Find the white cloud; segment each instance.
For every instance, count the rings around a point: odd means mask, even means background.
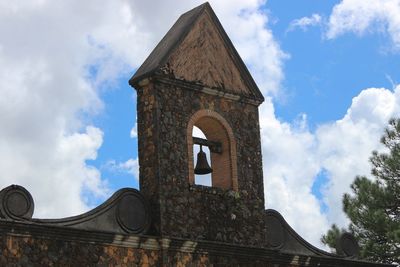
[[[130,132],[130,137],[133,138],[137,138],[137,123],[135,123],[134,128],[133,126]]]
[[[315,245],[319,245],[319,238],[326,231],[330,224],[335,223],[345,227],[348,222],[342,210],[342,194],[351,190],[349,186],[353,181],[356,175],[369,175],[371,167],[368,160],[373,150],[382,149],[379,140],[390,117],[399,116],[400,92],[400,86],[395,87],[393,91],[382,88],[370,88],[363,90],[356,96],[344,117],[332,123],[326,123],[318,126],[316,132],[310,132],[307,128],[306,118],[296,122],[289,123],[278,120],[275,115],[273,105],[268,98],[261,108],[260,115],[262,131],[263,160],[266,203],[267,207],[279,210],[293,227],[307,240]],[[336,5],[330,17],[327,34],[328,38],[334,38],[348,31],[352,31],[361,34],[372,31],[384,31],[389,34],[395,47],[400,47],[400,23],[399,19],[400,1],[350,1],[345,0]],[[323,200],[329,209],[326,214],[320,211],[319,203],[312,193],[312,186],[320,171],[327,173],[329,180],[322,188]],[[306,27],[323,23],[320,16],[313,16],[293,21],[289,28],[291,30],[297,27]]]
[[[120,75],[132,70],[140,62],[151,39],[150,34],[138,30],[127,2],[106,2],[100,5],[95,1],[70,1],[64,3],[44,0],[23,2],[18,1],[13,3],[0,1],[0,76],[2,83],[0,90],[0,188],[15,182],[24,186],[33,194],[36,205],[35,217],[58,217],[81,213],[89,208],[83,194],[103,198],[110,193],[107,184],[98,170],[86,162],[96,158],[97,152],[103,141],[102,131],[90,125],[90,117],[102,111],[102,103],[98,95],[98,87],[104,82],[112,81]],[[88,66],[98,69],[94,81],[89,79]]]
[[[107,163],[104,167],[110,170],[110,171],[117,172],[127,173],[131,175],[137,180],[139,180],[139,163],[137,158],[133,159],[131,158],[124,162],[117,162],[114,160],[108,161]]]
[[[400,0],[371,0],[367,1],[361,0],[342,0],[339,4],[335,5],[329,19],[327,35],[328,38],[335,38],[347,32],[352,32],[361,35],[370,32],[380,32],[387,33],[391,38],[393,45],[396,49],[400,49]]]
[[[81,198],[82,191],[86,190],[95,196],[102,197],[108,194],[107,184],[100,179],[100,174],[98,170],[85,164],[86,160],[95,158],[98,149],[102,142],[102,133],[98,128],[88,127],[85,132],[68,135],[51,136],[47,141],[40,138],[36,140],[29,140],[29,137],[15,136],[16,140],[9,138],[2,133],[0,139],[0,150],[1,188],[13,184],[19,184],[25,186],[33,195],[35,203],[35,216],[46,217],[56,217],[74,214],[84,211],[88,208],[86,203]],[[21,130],[29,134],[31,126]]]
[[[322,21],[322,17],[318,14],[313,14],[309,17],[301,17],[303,18],[293,20],[290,24],[287,31],[291,31],[297,29],[295,28],[300,28],[301,30],[306,31],[309,27],[314,26],[321,25]]]
[[[317,145],[315,137],[306,127],[306,117],[302,116],[300,120],[291,124],[279,121],[275,116],[272,103],[269,97],[262,107],[260,115],[260,121],[262,141],[263,162],[264,174],[264,189],[266,201],[266,207],[275,209],[281,212],[290,225],[301,235],[308,241],[315,245],[319,245],[319,239],[322,233],[328,229],[329,224],[324,214],[321,213],[318,200],[311,192],[311,188],[314,182],[314,178],[320,170],[319,160],[314,152]]]
[[[390,117],[400,115],[400,86],[397,86],[394,91],[382,88],[369,88],[361,91],[358,96],[354,97],[352,103],[344,117],[334,122],[320,125],[315,132],[311,132],[306,126],[307,122],[304,115],[297,121],[290,123],[280,121],[275,117],[273,107],[270,98],[261,106],[260,119],[262,141],[264,177],[266,204],[267,208],[274,208],[281,212],[292,227],[297,231],[308,241],[315,245],[320,246],[319,240],[333,222],[346,227],[348,222],[342,210],[342,194],[350,191],[350,186],[356,175],[369,175],[371,167],[368,160],[372,151],[382,149],[379,140]],[[327,174],[330,181],[322,188],[323,200],[328,207],[328,213],[321,212],[319,202],[312,193],[312,187],[317,176],[323,169]]]
[[[348,110],[344,118],[333,123],[320,126],[315,134],[318,141],[318,156],[321,160],[321,166],[326,169],[330,177],[330,181],[324,192],[325,200],[330,209],[329,216],[329,222],[336,222],[344,226],[347,222],[341,209],[342,208],[341,201],[344,192],[350,192],[350,185],[353,181],[356,175],[365,175],[371,178],[370,171],[371,167],[368,160],[373,150],[381,150],[382,147],[379,142],[388,121],[392,117],[400,116],[400,86],[397,86],[394,91],[382,88],[371,88],[363,90],[360,94],[353,99],[351,107]]]

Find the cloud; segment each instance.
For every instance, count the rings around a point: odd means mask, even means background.
[[[106,182],[102,181],[99,171],[90,165],[85,164],[85,161],[96,157],[97,150],[102,142],[102,133],[99,129],[88,126],[84,132],[67,135],[62,134],[58,136],[44,135],[52,138],[45,140],[31,140],[21,136],[14,136],[14,140],[2,131],[0,139],[0,154],[1,184],[2,188],[11,184],[20,184],[26,187],[32,194],[35,202],[35,216],[50,218],[80,213],[88,208],[87,204],[83,200],[81,194],[84,190],[96,197],[103,197],[109,193]],[[28,135],[30,131],[29,126],[23,129]]]
[[[134,128],[133,126],[130,132],[130,137],[133,138],[137,138],[137,123],[135,123]]]
[[[342,210],[342,197],[345,192],[350,192],[350,186],[356,175],[365,175],[370,177],[370,165],[369,160],[372,150],[381,150],[380,138],[389,119],[394,116],[399,116],[400,94],[400,86],[393,85],[393,90],[382,88],[366,88],[354,97],[352,103],[344,117],[332,123],[325,123],[318,126],[316,132],[311,132],[306,129],[299,131],[294,123],[287,123],[272,119],[276,116],[270,115],[269,124],[262,129],[263,139],[269,141],[263,143],[265,190],[267,204],[282,211],[287,219],[297,231],[314,244],[318,245],[319,236],[326,231],[327,224],[336,223],[345,227],[349,222]],[[391,39],[393,47],[397,49],[400,47],[400,1],[356,1],[344,0],[335,6],[329,18],[326,36],[331,39],[336,38],[347,32],[351,32],[361,35],[373,32],[387,33]],[[321,170],[328,176],[328,182],[322,186],[323,203],[328,207],[328,212],[324,214],[320,213],[312,197],[311,185]],[[293,21],[289,27],[290,31],[298,26],[304,30],[310,25],[323,23],[319,17],[313,20],[313,16]],[[306,212],[290,210],[296,206],[299,198]],[[305,182],[298,187],[307,189],[298,190],[296,186],[290,185],[297,178],[299,182]],[[306,228],[316,223],[318,231]],[[272,191],[268,188],[280,188]],[[311,220],[306,223],[305,218]]]
[[[101,177],[101,172],[89,163],[97,157],[97,152],[103,141],[103,134],[101,130],[91,125],[91,118],[102,111],[103,104],[99,96],[99,88],[126,73],[132,71],[143,58],[152,40],[151,34],[138,28],[134,19],[134,15],[127,1],[106,2],[100,6],[94,1],[71,1],[64,3],[49,1],[37,1],[6,3],[0,0],[0,76],[2,83],[0,92],[0,188],[16,183],[25,186],[32,194],[35,200],[36,208],[34,217],[60,217],[81,213],[91,207],[87,197],[103,199],[110,194],[107,181]]]
[[[139,180],[139,163],[137,158],[133,159],[131,158],[124,162],[117,162],[114,160],[108,161],[104,167],[109,170],[113,172],[118,172],[127,173],[133,176],[137,180]]]
[[[371,166],[369,162],[369,158],[373,150],[382,150],[383,148],[379,141],[387,124],[388,120],[392,117],[398,117],[400,113],[400,86],[397,86],[393,91],[383,88],[370,88],[362,90],[358,96],[354,97],[351,105],[346,114],[342,119],[330,124],[326,124],[319,127],[315,134],[319,144],[317,151],[318,156],[321,160],[321,166],[326,169],[329,177],[329,182],[324,191],[324,200],[328,205],[330,209],[328,216],[329,222],[336,222],[344,226],[348,223],[342,211],[341,199],[344,192],[350,192],[350,185],[353,181],[356,175],[365,175],[371,178],[370,172]]]
[[[320,167],[319,160],[314,152],[317,145],[317,141],[314,135],[308,130],[307,126],[306,116],[301,116],[298,121],[291,123],[282,122],[276,119],[270,97],[261,107],[260,120],[262,143],[264,178],[264,190],[266,201],[266,207],[275,209],[282,213],[291,226],[308,241],[318,246],[321,233],[328,228],[329,224],[324,214],[320,213],[320,208],[318,200],[310,191],[314,181],[314,177],[318,174]]]
[[[353,100],[344,117],[334,122],[322,124],[313,132],[308,129],[305,115],[300,116],[298,120],[290,123],[280,121],[276,118],[270,97],[261,107],[260,120],[262,142],[265,194],[267,208],[274,208],[281,212],[292,227],[297,231],[308,241],[317,246],[321,246],[319,240],[333,222],[346,227],[349,222],[342,210],[342,197],[344,192],[350,192],[350,186],[356,175],[365,175],[369,176],[371,167],[368,160],[373,150],[381,150],[380,138],[389,118],[400,115],[400,86],[396,86],[393,91],[383,88],[370,88],[362,90]],[[322,202],[329,208],[326,213],[322,212],[319,201],[312,193],[312,188],[321,170],[328,175],[327,183],[322,186],[321,192],[323,196]]]
[[[329,19],[328,30],[326,34],[329,39],[335,38],[347,32],[352,32],[361,35],[372,32],[379,32],[387,34],[390,36],[394,49],[400,49],[400,0],[372,0],[368,1],[358,0],[342,0],[339,4],[335,5]]]
[[[101,103],[92,87],[81,75],[82,59],[80,54],[82,46],[74,37],[71,30],[59,24],[64,17],[61,13],[58,19],[54,18],[46,7],[44,2],[34,2],[25,4],[4,6],[0,9],[0,76],[3,81],[0,91],[0,125],[2,125],[0,132],[0,187],[4,187],[17,182],[30,190],[37,204],[35,216],[55,217],[87,210],[87,206],[80,197],[83,187],[97,195],[102,195],[104,191],[99,172],[91,166],[85,164],[86,160],[95,158],[97,150],[102,142],[102,131],[93,127],[83,127],[74,114],[79,111],[89,114],[101,109]],[[70,42],[63,43],[64,38],[72,38]],[[56,31],[57,23],[60,28]],[[55,194],[60,197],[54,199]],[[45,17],[49,19],[47,24]],[[75,47],[79,52],[75,53]],[[53,14],[57,14],[56,9]]]
[[[322,17],[318,14],[314,14],[309,17],[303,17],[299,19],[296,19],[291,22],[287,30],[287,32],[295,30],[296,28],[300,28],[301,30],[306,31],[309,27],[314,26],[321,25],[322,23]]]

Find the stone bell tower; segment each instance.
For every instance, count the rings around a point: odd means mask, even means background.
[[[129,82],[137,90],[137,101],[140,177],[140,190],[149,201],[151,206],[153,223],[153,234],[165,237],[185,238],[193,240],[201,239],[248,245],[263,244],[265,239],[263,182],[258,107],[265,100],[209,4],[205,3],[182,15],[168,32],[133,76]],[[199,185],[195,183],[193,146],[200,144],[209,147],[211,152],[212,186]],[[200,128],[208,140],[193,138],[193,126]]]

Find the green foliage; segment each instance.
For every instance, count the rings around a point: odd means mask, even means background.
[[[371,173],[375,179],[371,179],[361,176],[357,176],[351,187],[353,194],[345,194],[343,197],[343,209],[350,220],[349,230],[356,238],[359,241],[361,258],[373,261],[385,263],[400,263],[400,119],[391,119],[381,140],[382,144],[387,147],[389,153],[380,153],[373,151],[370,160],[372,167]],[[322,242],[333,248],[335,247],[336,239],[345,229],[339,230],[336,225],[333,225],[326,235],[321,238]]]
[[[322,236],[321,241],[323,244],[327,245],[333,250],[335,250],[336,242],[339,236],[347,230],[343,229],[339,229],[336,224],[334,224],[330,227],[332,228],[328,230],[327,234]]]

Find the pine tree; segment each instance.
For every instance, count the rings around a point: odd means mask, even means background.
[[[391,119],[380,142],[388,149],[388,153],[380,153],[373,151],[370,160],[372,167],[371,173],[376,179],[368,179],[367,177],[357,176],[351,187],[353,194],[345,194],[343,197],[343,210],[351,221],[348,231],[352,233],[358,241],[360,246],[360,257],[367,260],[385,263],[400,263],[400,119]],[[332,248],[335,247],[336,239],[346,229],[339,229],[336,225],[332,225],[332,228],[320,240]]]

